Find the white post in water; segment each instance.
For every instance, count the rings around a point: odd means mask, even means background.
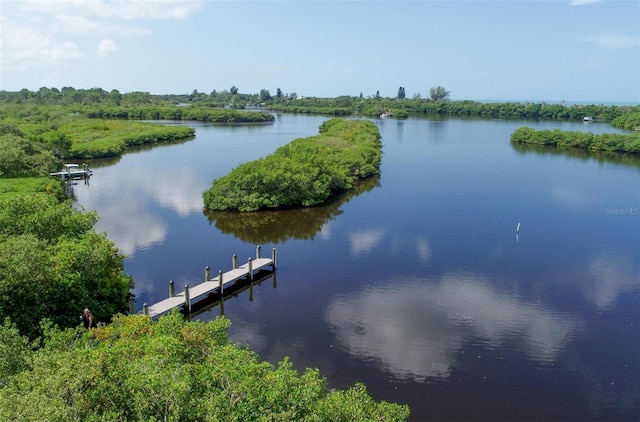
[[[516,233],[519,233],[520,227],[520,223],[517,224]]]
[[[187,285],[185,285],[184,289],[185,301],[185,305],[187,306],[189,314],[191,313],[191,302],[189,292],[189,286]]]
[[[273,248],[272,251],[272,268],[275,269],[276,267],[276,248]]]
[[[259,259],[261,256],[261,246],[259,245],[257,245],[256,250],[256,259]]]
[[[237,256],[235,253],[232,257],[232,269],[237,269],[238,266],[237,261]]]
[[[209,281],[210,279],[210,268],[211,267],[207,266],[205,268],[205,280],[203,281]]]
[[[175,291],[174,282],[175,281],[171,280],[169,282],[169,297],[174,297],[175,295]]]
[[[253,280],[252,260],[250,256],[248,259],[248,269],[249,275],[251,280]]]
[[[221,270],[220,269],[218,274],[219,284],[219,290],[221,295],[223,295],[223,274]]]

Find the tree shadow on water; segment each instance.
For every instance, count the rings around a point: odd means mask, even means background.
[[[320,206],[290,209],[274,210],[266,210],[251,212],[210,211],[205,212],[210,224],[214,224],[217,229],[226,234],[231,234],[243,241],[254,244],[268,244],[283,243],[290,239],[313,239],[320,231],[324,225],[342,213],[341,206],[353,198],[380,186],[380,177],[376,176],[357,182],[351,190],[336,195],[327,203]]]

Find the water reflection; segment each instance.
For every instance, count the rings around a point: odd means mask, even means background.
[[[640,289],[640,262],[637,255],[635,259],[629,256],[615,255],[608,253],[600,253],[593,256],[589,263],[588,276],[580,280],[581,285],[586,298],[600,309],[610,308],[615,302],[619,296],[626,292],[632,292]]]
[[[127,256],[133,256],[137,250],[144,250],[152,246],[163,242],[167,234],[168,229],[167,224],[163,219],[140,208],[140,203],[133,201],[125,205],[118,203],[114,203],[110,205],[101,205],[98,224],[96,226],[97,231],[103,230],[107,232],[109,239],[113,241],[117,246],[120,252]],[[123,218],[123,211],[130,215],[135,216],[135,218]]]
[[[365,254],[368,252],[376,248],[383,240],[385,231],[381,228],[374,229],[367,229],[360,231],[347,233],[350,245],[351,255],[357,255]]]
[[[374,177],[360,182],[350,191],[337,196],[334,201],[324,206],[299,209],[250,212],[241,213],[233,212],[214,211],[206,213],[210,223],[223,233],[229,233],[243,241],[254,244],[277,243],[283,243],[290,239],[312,239],[320,232],[325,240],[330,232],[322,230],[329,222],[342,213],[340,207],[353,198],[380,186],[380,177]]]
[[[575,335],[581,330],[579,321],[575,316],[555,311],[497,291],[485,276],[468,274],[449,274],[438,280],[423,279],[393,280],[389,283],[371,286],[351,296],[334,299],[326,309],[325,319],[335,333],[337,341],[348,353],[364,360],[373,360],[392,375],[400,379],[424,381],[430,378],[448,378],[456,362],[457,356],[468,342],[481,340],[487,347],[497,348],[506,342],[515,342],[518,348],[531,359],[544,363],[555,361]]]
[[[516,143],[511,143],[511,148],[520,155],[526,155],[530,154],[542,156],[554,156],[561,155],[585,162],[594,161],[600,164],[606,163],[627,165],[634,167],[640,167],[640,156],[632,154],[616,153],[604,151],[595,151],[578,148],[568,148]]]

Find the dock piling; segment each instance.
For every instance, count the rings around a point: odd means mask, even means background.
[[[189,314],[191,313],[191,302],[189,292],[189,285],[185,285],[184,289],[185,303],[185,304],[187,307]]]
[[[208,299],[213,291],[217,291],[222,299],[225,292],[224,285],[232,283],[240,282],[242,280],[253,283],[256,279],[255,275],[259,273],[261,275],[262,270],[268,271],[267,266],[273,273],[275,287],[276,248],[272,249],[271,258],[261,257],[261,248],[258,244],[256,248],[256,254],[257,258],[249,257],[245,264],[239,265],[237,254],[232,256],[233,269],[227,272],[219,271],[217,281],[215,275],[212,276],[210,267],[206,265],[204,278],[204,282],[197,282],[191,288],[187,283],[184,287],[184,291],[178,292],[175,291],[175,284],[173,280],[169,280],[169,297],[156,303],[148,305],[145,303],[144,310],[139,312],[154,318],[174,308],[181,307],[188,318],[193,311],[193,304],[202,299],[205,295]],[[253,298],[253,292],[249,293]]]
[[[237,269],[238,267],[237,259],[237,255],[235,253],[232,257],[232,269]]]
[[[146,301],[143,305],[143,307],[144,315],[148,316],[149,314],[149,309],[147,304]]]

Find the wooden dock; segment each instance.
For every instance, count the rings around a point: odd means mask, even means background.
[[[203,282],[193,286],[186,285],[182,292],[175,294],[173,281],[169,281],[169,297],[152,305],[143,304],[142,313],[151,317],[156,317],[173,309],[184,305],[186,310],[190,313],[192,304],[202,296],[216,291],[222,295],[224,294],[224,286],[230,283],[235,283],[242,279],[248,278],[252,281],[255,273],[268,267],[275,272],[276,264],[276,249],[272,248],[272,254],[271,258],[264,258],[260,256],[260,246],[256,246],[256,259],[249,258],[246,264],[238,266],[236,254],[232,259],[232,269],[224,273],[220,270],[217,276],[210,278],[209,266],[205,268],[205,278]]]

